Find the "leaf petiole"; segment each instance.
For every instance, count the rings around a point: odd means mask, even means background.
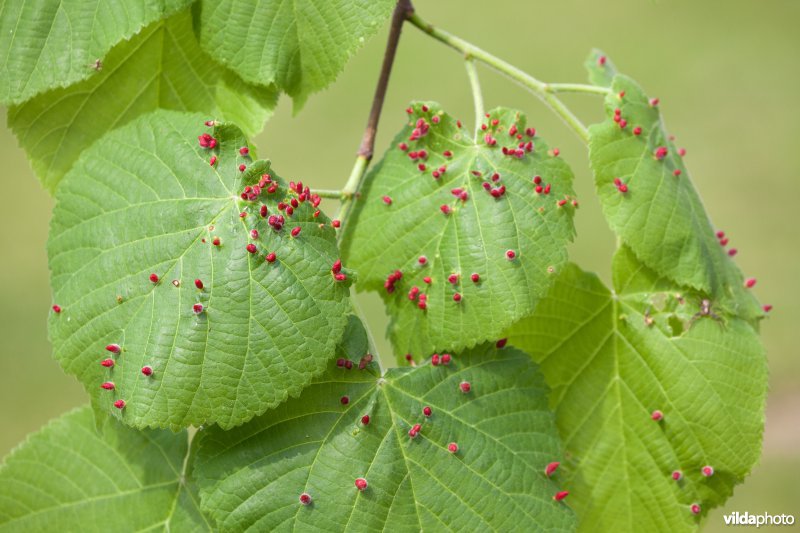
[[[530,91],[538,97],[563,119],[584,142],[588,143],[589,137],[588,130],[567,106],[554,94],[559,88],[561,92],[571,91],[576,92],[578,87],[587,88],[578,84],[548,84],[539,80],[507,62],[460,38],[436,27],[425,21],[414,12],[408,16],[407,20],[430,36],[469,57],[482,62],[497,71],[504,74]],[[599,92],[592,90],[582,90],[582,92]]]
[[[314,189],[314,193],[323,198],[341,200],[344,194],[344,190],[330,189]]]
[[[465,66],[469,79],[473,97],[475,113],[475,139],[477,141],[484,116],[484,104],[478,75],[474,60],[470,57],[465,57]]]

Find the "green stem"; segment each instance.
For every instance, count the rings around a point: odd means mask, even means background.
[[[596,94],[605,96],[611,93],[610,88],[592,85],[572,83],[545,83],[545,89],[553,93],[583,93]]]
[[[548,84],[537,79],[505,61],[462,39],[435,27],[422,19],[416,13],[412,13],[408,18],[411,23],[432,37],[460,52],[465,56],[479,60],[495,70],[506,75],[533,93],[544,102],[566,122],[581,139],[588,143],[589,137],[588,130],[576,116],[556,97]]]
[[[363,155],[358,155],[356,161],[349,177],[341,193],[340,197],[342,201],[337,218],[341,221],[343,225],[347,222],[349,214],[354,204],[354,200],[357,194],[363,177],[371,159]],[[341,230],[338,235],[344,235]]]
[[[367,321],[361,306],[354,296],[351,300],[355,313],[365,326],[365,330],[368,338],[368,345],[375,361],[377,361],[381,376],[385,375],[385,370],[370,328],[366,327]]]
[[[312,192],[318,195],[323,198],[334,199],[342,200],[343,194],[343,190],[323,189],[314,189]]]
[[[475,115],[475,139],[477,141],[482,123],[485,115],[483,98],[478,75],[474,61],[468,57],[465,60],[465,65],[473,96]]]

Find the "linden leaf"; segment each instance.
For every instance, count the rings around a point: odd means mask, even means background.
[[[193,33],[190,10],[185,10],[170,18],[153,23],[129,41],[122,42],[112,49],[105,59],[102,71],[89,79],[66,88],[49,91],[9,110],[9,123],[32,162],[33,168],[46,187],[52,191],[83,150],[106,133],[143,114],[160,108],[208,113],[209,117],[238,123],[249,137],[258,133],[277,103],[277,90],[250,86],[233,73],[215,63],[201,50]]]
[[[30,437],[6,458],[0,470],[0,531],[125,531],[143,531],[153,529],[172,531],[213,531],[211,526],[200,511],[196,485],[184,469],[188,443],[186,430],[177,433],[161,430],[137,431],[109,419],[97,430],[91,408],[84,407],[61,416]]]
[[[539,364],[552,390],[551,402],[566,451],[565,484],[584,531],[693,531],[701,519],[692,510],[705,514],[709,508],[721,505],[748,473],[760,456],[767,382],[766,358],[755,331],[747,322],[703,302],[700,294],[683,290],[641,264],[629,249],[621,248],[613,263],[615,292],[609,291],[597,277],[571,265],[557,280],[550,294],[540,302],[534,314],[511,328],[509,342],[528,351]],[[701,471],[708,465],[714,470],[709,478]]]
[[[200,41],[205,50],[219,62],[232,69],[248,82],[264,85],[275,85],[295,99],[295,109],[299,109],[310,94],[324,88],[334,80],[348,60],[364,42],[378,31],[383,21],[389,17],[395,4],[393,0],[200,0],[199,23]]]
[[[410,109],[410,119],[380,163],[369,173],[343,240],[343,252],[352,267],[359,271],[359,288],[380,291],[392,318],[388,333],[398,353],[424,357],[434,350],[457,350],[490,339],[496,339],[510,324],[532,312],[537,298],[546,292],[553,276],[567,262],[566,244],[573,238],[573,214],[575,206],[571,172],[561,158],[553,156],[532,129],[526,131],[526,118],[518,112],[502,108],[492,111],[479,141],[475,143],[458,121],[441,111],[437,105],[416,103]]]
[[[333,227],[317,210],[318,197],[290,189],[270,169],[269,161],[253,161],[239,150],[247,144],[240,130],[228,124],[204,129],[201,116],[158,110],[106,135],[85,152],[59,186],[48,248],[54,297],[63,311],[50,317],[50,332],[57,360],[84,384],[96,405],[134,426],[181,427],[215,422],[226,428],[241,423],[296,394],[325,368],[346,325],[345,312],[349,309],[348,282],[336,282],[330,270],[338,255]],[[212,134],[218,146],[209,150],[198,145],[198,134]],[[107,356],[115,361],[111,369],[100,365]],[[245,186],[255,201],[239,198]],[[103,382],[114,382],[114,391],[100,389]],[[117,399],[127,402],[122,410],[111,406]],[[260,197],[250,187],[261,181]],[[219,158],[213,167],[209,157]],[[153,371],[143,375],[145,365]]]
[[[0,104],[18,104],[45,90],[67,86],[95,75],[103,68],[102,59],[115,44],[131,37],[148,24],[170,15],[191,4],[193,0],[128,0],[124,2],[104,0],[61,1],[55,0],[7,0],[0,3],[0,57],[5,58],[0,65]]]
[[[201,492],[201,508],[215,518],[221,531],[273,531],[277,530],[368,531],[474,530],[489,531],[568,531],[574,527],[574,514],[563,504],[552,499],[559,488],[544,475],[545,466],[561,456],[553,418],[547,407],[547,389],[536,365],[521,351],[482,346],[454,357],[448,366],[425,364],[416,368],[392,369],[381,379],[371,364],[361,371],[333,366],[295,399],[229,432],[210,427],[199,434],[195,468]],[[461,393],[460,384],[471,383],[470,393]],[[367,482],[363,492],[356,487],[358,477]],[[418,423],[416,437],[408,435]],[[299,498],[307,494],[307,506]]]
[[[606,100],[607,121],[590,126],[590,159],[605,216],[611,227],[645,265],[679,284],[703,291],[723,307],[752,323],[763,314],[756,300],[743,285],[743,277],[726,248],[727,240],[716,235],[684,165],[680,153],[665,131],[656,101],[650,101],[639,86],[628,77],[617,75],[614,79],[611,93]]]

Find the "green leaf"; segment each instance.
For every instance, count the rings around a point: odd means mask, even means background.
[[[614,77],[617,73],[616,67],[607,55],[601,49],[593,49],[585,61],[584,65],[587,70],[590,83],[603,87],[611,87]]]
[[[540,373],[527,355],[515,350],[482,346],[454,358],[449,366],[425,364],[412,369],[392,369],[381,379],[371,364],[363,371],[332,367],[297,398],[229,432],[210,427],[199,434],[195,468],[201,490],[201,505],[224,531],[322,530],[327,531],[419,531],[423,530],[556,531],[572,530],[575,518],[565,504],[552,501],[557,487],[543,472],[545,465],[561,456],[552,415],[547,408],[547,390]],[[358,477],[368,480],[368,488],[360,493],[353,484]],[[471,382],[472,390],[466,395],[459,390],[461,381]],[[313,499],[309,506],[302,505],[298,497],[305,492]],[[411,438],[408,431],[416,424],[422,425],[417,437]],[[458,443],[457,454],[447,451],[450,442]],[[423,415],[423,406],[431,407],[431,417]],[[347,394],[350,403],[343,406],[339,399]],[[371,416],[367,425],[361,421],[364,414]]]
[[[537,297],[545,294],[553,276],[567,261],[565,246],[573,236],[572,173],[561,158],[549,155],[545,142],[527,135],[525,115],[501,107],[491,112],[489,121],[499,121],[482,133],[477,144],[455,119],[441,111],[438,105],[415,103],[410,109],[409,122],[368,177],[343,239],[343,253],[351,266],[359,271],[359,289],[379,290],[392,317],[388,333],[399,355],[427,356],[432,350],[457,350],[490,339],[496,339],[510,324],[532,312]],[[520,157],[502,154],[502,149],[531,141],[536,147]],[[429,133],[416,141],[409,141],[419,119],[429,124]],[[408,294],[414,286],[427,296],[427,310],[419,309],[419,297],[411,301]],[[388,277],[397,270],[402,271],[402,279],[394,283],[394,292],[384,287]],[[418,167],[422,160],[411,160],[409,153],[426,150],[425,171]],[[504,195],[495,199],[482,184],[507,188]],[[541,187],[551,184],[549,194],[535,192],[534,176],[541,176]],[[496,146],[487,145],[484,134],[496,138]],[[458,198],[456,189],[462,189],[468,196],[465,202]],[[432,173],[443,166],[447,169],[437,180]],[[510,249],[517,255],[512,261],[506,255]],[[447,280],[454,273],[458,278],[454,285]],[[428,260],[424,266],[418,262],[422,255]],[[479,275],[478,283],[471,280],[473,272]],[[401,150],[400,143],[408,143],[408,151]],[[441,205],[451,210],[450,215],[442,212]],[[492,181],[492,174],[499,173],[499,181]],[[453,301],[457,292],[462,298],[460,302]],[[382,198],[391,198],[391,206]]]
[[[270,169],[269,161],[254,161],[238,152],[247,143],[239,130],[229,124],[205,129],[202,116],[158,110],[108,134],[86,151],[59,186],[48,248],[54,297],[63,310],[49,318],[50,333],[56,357],[69,373],[77,375],[101,410],[112,411],[131,426],[181,427],[215,422],[226,428],[237,425],[296,394],[326,367],[344,330],[349,303],[347,282],[336,282],[329,269],[338,256],[333,228],[308,200],[299,204],[280,231],[273,230],[259,214],[261,204],[268,206],[269,215],[280,214],[277,203],[299,198]],[[266,188],[256,202],[238,198],[245,185],[252,185],[268,173],[279,187],[272,195]],[[101,366],[108,343],[123,347],[112,370]],[[213,151],[198,146],[198,133],[211,132],[219,144]],[[99,389],[104,381],[114,381],[115,391]],[[128,402],[121,411],[111,405],[118,398]],[[273,264],[265,261],[268,251],[278,255]],[[145,377],[140,369],[150,365],[154,374]],[[196,316],[192,305],[200,303],[204,310]],[[213,168],[209,163],[211,153],[220,159]],[[257,247],[254,255],[245,250],[250,243]],[[297,238],[290,235],[292,228],[302,228]],[[196,289],[194,279],[201,279],[204,289]],[[158,284],[150,281],[151,272],[159,277]],[[260,232],[253,240],[251,229]]]
[[[124,2],[100,0],[61,1],[55,0],[5,0],[0,5],[0,57],[6,58],[0,65],[0,104],[18,104],[46,90],[67,86],[96,75],[100,66],[96,64],[115,44],[133,36],[142,28],[191,4],[193,0],[128,0]]]
[[[185,10],[172,17],[150,25],[132,39],[119,44],[105,57],[103,70],[89,79],[67,88],[49,91],[9,110],[9,123],[26,151],[38,176],[49,190],[54,190],[59,181],[75,162],[83,150],[106,133],[143,114],[159,108],[207,113],[212,118],[236,122],[249,137],[259,132],[277,103],[277,93],[274,89],[250,86],[233,73],[213,62],[200,48],[194,35],[189,10]]]
[[[169,531],[213,531],[199,509],[199,500],[195,483],[184,470],[188,444],[186,430],[176,434],[168,431],[137,431],[108,419],[97,430],[91,408],[84,407],[63,415],[32,435],[6,458],[0,470],[0,531],[49,531],[55,528],[64,531],[143,531],[153,529]]]
[[[598,278],[571,265],[557,280],[550,295],[540,302],[534,315],[511,328],[509,342],[528,351],[540,365],[553,391],[551,401],[566,451],[565,484],[584,531],[692,531],[699,521],[689,507],[696,502],[704,512],[723,503],[759,459],[768,378],[765,355],[754,330],[748,323],[713,307],[703,316],[701,295],[681,289],[640,264],[626,247],[618,252],[613,265],[615,292],[608,290]],[[706,465],[714,467],[713,477],[705,477],[700,471]],[[664,414],[660,423],[650,418],[656,409]],[[680,470],[684,478],[676,483],[671,474]]]
[[[295,109],[299,109],[310,94],[324,88],[334,80],[348,60],[367,39],[376,33],[395,5],[393,0],[201,0],[199,17],[200,41],[207,52],[216,60],[232,69],[248,82],[264,85],[274,84],[295,99]]]
[[[742,274],[717,237],[675,145],[667,136],[657,105],[652,105],[640,87],[628,77],[619,75],[614,78],[611,94],[606,99],[607,121],[590,127],[590,159],[604,213],[611,227],[645,265],[679,284],[703,291],[728,311],[752,322],[763,314],[756,300],[743,285]],[[614,119],[616,109],[620,109],[620,115],[626,123],[623,129]],[[660,160],[656,155],[658,149],[666,149],[666,155]],[[615,182],[617,178],[628,192],[621,192]],[[642,129],[639,135],[633,133],[637,127]]]

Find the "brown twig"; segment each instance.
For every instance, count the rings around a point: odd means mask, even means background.
[[[379,78],[376,87],[370,112],[367,123],[357,155],[356,163],[341,193],[342,201],[338,217],[343,224],[347,224],[347,219],[367,168],[374,152],[375,138],[392,68],[398,45],[403,24],[415,11],[410,0],[398,0],[393,13],[391,25]],[[339,235],[344,235],[343,230]]]
[[[398,0],[393,13],[390,29],[382,65],[365,131],[358,151],[358,155],[365,158],[369,161],[373,155],[375,139],[386,92],[404,21],[413,13],[414,9],[410,0]]]

